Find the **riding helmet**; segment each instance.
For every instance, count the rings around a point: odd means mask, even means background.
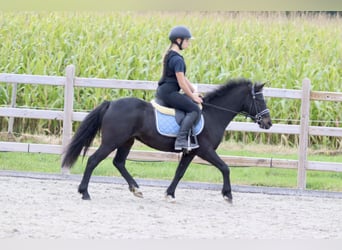
[[[184,26],[176,26],[170,31],[169,36],[170,41],[173,42],[178,38],[184,39],[188,39],[192,38],[192,36],[188,28]]]

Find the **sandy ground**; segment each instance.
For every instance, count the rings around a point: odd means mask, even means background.
[[[234,204],[230,205],[224,201],[219,191],[211,190],[200,190],[180,188],[176,189],[177,203],[169,203],[164,200],[165,188],[147,187],[141,187],[144,194],[144,199],[136,198],[128,191],[127,185],[90,182],[89,191],[92,197],[92,201],[83,201],[77,191],[78,182],[70,180],[43,180],[13,177],[0,177],[0,239],[147,239],[313,239],[342,239],[342,199],[278,195],[242,193],[234,192]]]

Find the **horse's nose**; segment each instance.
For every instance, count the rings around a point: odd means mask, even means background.
[[[272,123],[271,119],[269,117],[266,122],[266,129],[267,129],[271,128],[273,124]]]
[[[261,128],[265,129],[269,129],[272,125],[272,121],[271,121],[270,117],[265,117],[267,118],[263,118],[261,126]]]

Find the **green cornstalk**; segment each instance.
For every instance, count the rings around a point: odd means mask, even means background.
[[[301,82],[306,77],[311,78],[312,90],[342,92],[342,47],[340,29],[342,22],[342,17],[329,17],[322,15],[298,15],[294,13],[288,16],[281,12],[267,13],[232,13],[164,12],[0,12],[0,72],[9,73],[64,76],[66,66],[73,63],[76,67],[76,76],[87,77],[158,81],[161,74],[162,57],[169,44],[167,37],[169,31],[174,25],[183,24],[188,26],[196,39],[192,41],[192,47],[183,53],[188,66],[187,76],[194,83],[222,84],[229,78],[243,77],[250,78],[255,81],[270,82],[265,86],[276,88],[301,89]],[[21,84],[17,94],[17,106],[47,109],[63,109],[63,88],[57,87]],[[135,96],[149,101],[154,95],[153,91],[137,91],[84,88],[75,90],[75,109],[90,111],[103,100],[111,100],[126,96]],[[269,98],[268,105],[276,123],[298,124],[301,103],[297,100]],[[324,102],[313,104],[311,110],[312,125],[341,127],[341,103]],[[59,133],[62,125],[57,121],[39,121],[24,119],[16,119],[15,130],[19,133]],[[10,105],[11,84],[0,83],[0,105]],[[310,141],[314,144],[327,144],[336,148],[342,147],[339,138],[315,137]],[[231,136],[237,140],[251,141],[255,140],[255,135],[247,133],[235,133]],[[276,144],[282,141],[281,135],[262,135],[260,140]],[[1,131],[7,128],[7,118],[0,117]],[[290,144],[296,145],[296,138],[286,136]]]

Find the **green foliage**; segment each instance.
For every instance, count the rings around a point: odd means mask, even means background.
[[[184,52],[188,68],[188,77],[192,82],[218,84],[225,82],[227,78],[246,77],[256,81],[270,82],[266,87],[296,89],[300,89],[302,79],[307,77],[312,80],[313,90],[324,91],[341,92],[342,64],[342,47],[340,29],[342,21],[340,17],[335,17],[295,15],[287,16],[283,13],[243,13],[153,12],[0,12],[0,72],[9,73],[64,76],[66,65],[72,64],[76,65],[76,75],[82,77],[108,78],[157,81],[161,74],[162,57],[169,44],[167,36],[172,26],[179,24],[187,25],[195,37],[190,48]],[[63,109],[63,89],[59,87],[32,85],[19,85],[17,96],[17,105],[36,108]],[[135,96],[148,100],[153,97],[152,91],[118,90],[85,88],[75,90],[75,110],[91,110],[104,99],[110,100],[126,96]],[[341,127],[342,103],[314,102],[311,109],[312,125],[319,125]],[[275,98],[268,101],[272,116],[276,122],[298,123],[300,107],[298,101]],[[16,119],[15,128],[19,132],[58,134],[61,130],[59,122]],[[0,105],[10,104],[11,86],[0,82]],[[311,139],[313,144],[329,144],[333,147],[341,148],[341,140],[317,137]],[[254,134],[243,133],[235,133],[231,136],[237,140],[255,141]],[[261,140],[276,143],[282,142],[280,136],[260,135]],[[0,118],[1,129],[6,127],[7,122],[5,118]],[[289,142],[296,145],[296,139],[288,136]]]

